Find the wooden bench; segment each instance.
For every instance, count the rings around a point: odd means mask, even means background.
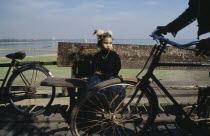
[[[91,65],[91,61],[92,57],[95,53],[99,51],[96,47],[96,44],[90,43],[74,43],[58,42],[58,51],[57,66],[71,67],[72,73],[70,78],[66,78],[50,77],[44,80],[41,84],[43,86],[49,86],[54,88],[57,87],[66,87],[69,93],[70,99],[70,104],[75,104],[76,98],[77,100],[78,95],[82,90],[83,92],[87,82],[86,78],[87,79],[90,75]],[[137,69],[142,68],[146,61],[153,47],[154,46],[150,46],[126,45],[123,44],[119,45],[114,45],[114,50],[118,53],[121,58],[122,68],[131,69]],[[163,55],[161,61],[163,63],[167,62],[172,63],[179,63],[181,60],[181,63],[191,63],[191,61],[202,62],[207,62],[200,57],[195,57],[192,51],[181,50],[172,47],[168,47],[166,54]],[[176,89],[184,89],[189,88],[187,89],[197,88],[196,83],[182,82],[176,82],[176,85],[170,82],[162,82],[167,88]],[[176,67],[162,67],[159,69],[199,69],[199,67],[193,68],[189,66],[183,67],[178,66]],[[188,94],[184,95],[176,95],[179,96],[188,96]],[[190,95],[197,95],[196,92]],[[66,96],[64,95],[56,95],[59,96]]]
[[[51,87],[56,90],[55,87],[64,87],[67,89],[63,91],[63,94],[57,94],[56,97],[70,96],[70,111],[71,111],[76,102],[77,97],[78,95],[75,90],[76,90],[77,87],[77,90],[84,90],[86,86],[87,81],[85,80],[80,79],[76,78],[61,78],[53,77],[49,77],[47,78],[41,82],[41,86],[47,86]],[[67,91],[69,92],[66,92]]]
[[[85,88],[86,84],[86,81],[81,79],[71,78],[61,78],[53,77],[49,77],[47,78],[41,82],[41,85],[44,86],[58,87],[62,87],[75,88]]]

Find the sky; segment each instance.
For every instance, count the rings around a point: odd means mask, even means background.
[[[188,7],[188,0],[0,0],[0,39],[10,38],[21,39],[48,39],[52,38],[61,39],[93,39],[97,37],[93,35],[94,30],[111,30],[113,33],[113,37],[117,39],[149,39],[149,36],[154,29],[158,26],[163,26],[174,20],[177,17]],[[196,21],[178,33],[177,39],[197,39],[197,23]],[[169,39],[173,37],[168,34]]]

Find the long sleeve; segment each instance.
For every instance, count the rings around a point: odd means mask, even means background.
[[[94,74],[97,70],[98,72],[97,64],[98,66],[97,55],[97,54],[93,56],[92,61],[92,74]]]
[[[189,5],[189,7],[177,18],[173,21],[167,25],[166,26],[167,30],[173,34],[173,36],[176,36],[177,32],[190,24],[196,20],[197,12],[198,8],[195,6],[195,2],[199,1],[197,0],[190,0]]]
[[[115,63],[115,67],[114,65],[115,69],[113,71],[113,75],[116,76],[117,76],[121,68],[121,62],[120,58],[118,54],[116,54],[116,56],[115,60],[116,58]]]

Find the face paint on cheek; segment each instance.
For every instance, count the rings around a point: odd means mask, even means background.
[[[102,44],[104,49],[108,50],[112,50],[113,46],[112,45],[112,38],[110,37],[108,37],[104,39]]]
[[[112,44],[103,44],[104,48],[108,50],[111,50],[113,48]]]

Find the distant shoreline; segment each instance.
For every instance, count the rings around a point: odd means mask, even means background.
[[[28,57],[35,57],[48,56],[57,56],[57,54],[44,54],[46,55],[42,55],[32,56],[25,56]],[[8,59],[5,57],[0,57],[0,59]]]
[[[37,49],[0,49],[0,51],[38,51],[51,52],[57,52],[57,50],[51,50]]]
[[[57,54],[44,54],[46,55],[42,55],[32,56],[26,56],[29,57],[34,57],[47,56],[57,56]]]
[[[35,41],[31,42],[0,42],[0,44],[18,44],[21,43],[19,44],[24,43],[36,43],[45,42],[43,41]]]

